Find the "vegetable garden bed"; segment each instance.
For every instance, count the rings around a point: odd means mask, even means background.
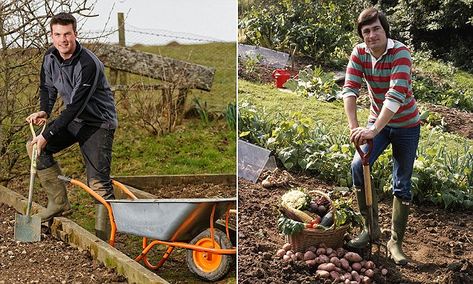
[[[397,267],[392,260],[381,257],[375,261],[377,267],[382,266],[388,268],[388,273],[386,277],[378,275],[374,277],[377,283],[473,283],[473,234],[470,229],[473,224],[473,217],[467,212],[447,212],[431,206],[420,206],[413,205],[405,238],[404,249],[411,261],[406,267]],[[278,208],[282,195],[287,192],[287,188],[276,188],[266,189],[262,187],[260,183],[253,184],[241,179],[239,183],[239,255],[238,278],[240,283],[324,283],[316,280],[315,268],[309,269],[303,260],[289,264],[277,257],[276,252],[285,244],[284,237],[277,230]],[[380,222],[383,232],[382,240],[386,243],[390,235],[389,231],[391,224],[391,198],[381,198],[380,203]],[[294,185],[304,187],[310,190],[330,191],[333,187],[322,182],[312,177],[301,175],[295,175]]]
[[[43,227],[42,241],[34,243],[20,243],[15,241],[13,236],[15,221],[15,210],[0,202],[0,268],[1,272],[0,283],[128,283],[124,277],[116,273],[113,269],[107,268],[93,259],[88,251],[79,251],[60,240],[56,240],[48,234],[44,234],[44,229]]]

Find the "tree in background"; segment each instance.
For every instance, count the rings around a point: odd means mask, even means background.
[[[469,0],[426,0],[414,1],[403,0],[399,1],[382,1],[392,26],[392,33],[407,43],[416,50],[421,50],[430,52],[433,57],[452,62],[454,65],[463,69],[473,71],[473,36],[473,1]]]
[[[455,66],[468,70],[473,70],[473,12],[473,1],[469,0],[367,0],[356,2],[345,0],[328,0],[322,1],[300,0],[282,0],[278,1],[256,0],[240,0],[239,5],[239,24],[240,32],[244,33],[243,42],[287,52],[291,52],[295,46],[299,54],[310,57],[319,64],[325,64],[329,62],[346,62],[354,42],[359,40],[355,32],[354,21],[362,9],[374,4],[387,14],[391,27],[391,33],[393,37],[406,43],[414,50],[427,51],[432,57],[452,62]]]

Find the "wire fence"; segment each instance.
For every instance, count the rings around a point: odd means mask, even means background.
[[[125,24],[126,44],[128,47],[136,44],[149,45],[166,45],[171,43],[186,44],[198,44],[220,42],[228,42],[228,41],[211,37],[189,33],[158,29],[143,28],[127,24]],[[79,36],[79,39],[87,41],[97,41],[105,43],[118,43],[118,28],[109,28],[102,30],[82,30]]]

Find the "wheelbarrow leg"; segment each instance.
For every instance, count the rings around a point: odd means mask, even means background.
[[[156,265],[151,264],[147,257],[147,253],[151,250],[151,248],[160,243],[157,241],[153,241],[149,244],[147,244],[147,238],[143,238],[143,250],[141,254],[135,258],[135,261],[139,262],[139,261],[143,260],[144,264],[150,269],[152,270],[156,270],[160,268],[169,257],[174,249],[174,247],[172,246],[167,246],[167,249],[163,256],[160,260]]]

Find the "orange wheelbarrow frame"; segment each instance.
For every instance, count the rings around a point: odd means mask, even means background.
[[[177,242],[173,241],[174,237],[170,241],[152,240],[148,245],[148,238],[143,236],[142,246],[143,250],[134,260],[138,262],[142,260],[148,269],[156,270],[162,266],[169,257],[175,247],[187,249],[203,253],[203,257],[212,260],[212,254],[221,255],[236,255],[236,247],[221,249],[217,242],[215,240],[215,229],[214,227],[215,211],[217,204],[213,204],[209,222],[210,236],[210,244],[205,243],[205,247],[201,245],[194,245],[183,242]],[[80,187],[87,192],[98,201],[105,206],[108,212],[111,227],[110,238],[107,242],[114,248],[117,228],[112,208],[110,204],[102,197],[81,181],[65,176],[58,176],[59,179]],[[151,264],[147,257],[148,252],[156,245],[163,245],[167,246],[167,249],[160,261],[155,265]],[[134,200],[138,199],[126,186],[119,182],[112,179],[112,184],[125,193],[129,198]],[[225,234],[230,241],[229,224],[230,212],[234,212],[228,204],[225,215]],[[189,221],[187,220],[182,223],[184,224]]]

